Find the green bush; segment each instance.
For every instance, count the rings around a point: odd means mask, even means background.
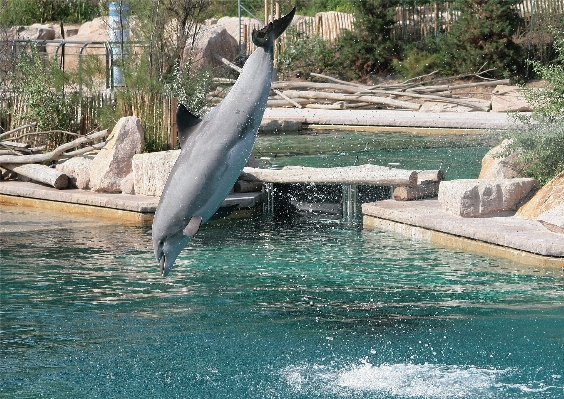
[[[557,54],[556,60],[551,64],[546,66],[536,62],[532,63],[534,69],[541,79],[546,79],[547,87],[525,89],[524,93],[525,97],[531,104],[534,110],[532,117],[522,116],[515,116],[523,124],[510,129],[505,136],[513,141],[508,147],[506,153],[521,148],[520,160],[526,165],[524,175],[537,179],[541,184],[545,184],[564,170],[564,39],[561,35],[555,38],[555,47]]]
[[[436,70],[440,70],[441,68],[440,56],[437,52],[429,51],[419,48],[416,43],[407,46],[404,57],[400,60],[394,59],[393,64],[394,70],[403,78],[408,79],[430,73]]]
[[[307,75],[313,72],[317,73],[328,72],[332,72],[335,55],[335,48],[331,43],[318,36],[309,36],[304,33],[297,30],[292,24],[286,31],[284,46],[277,59],[277,66],[280,73],[286,77],[293,73],[302,73]]]
[[[91,20],[99,15],[98,1],[92,0],[75,0],[71,1],[65,0],[5,0],[1,3],[0,16],[0,26],[5,26],[28,25],[35,23],[56,22],[61,21],[67,23],[81,23]]]
[[[519,0],[461,0],[459,4],[460,15],[453,24],[451,30],[440,39],[442,49],[441,56],[444,69],[450,73],[459,74],[471,73],[486,69],[497,68],[490,75],[498,77],[504,77],[520,75],[524,69],[524,55],[521,47],[512,40],[522,20],[518,14],[515,7]]]
[[[343,77],[353,79],[380,72],[390,72],[393,68],[394,60],[399,59],[402,52],[402,44],[391,36],[394,23],[395,7],[399,4],[398,0],[375,0],[371,1],[359,0],[353,0],[356,11],[355,31],[344,31],[337,43],[338,56],[335,65]]]

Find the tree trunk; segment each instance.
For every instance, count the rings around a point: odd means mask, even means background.
[[[38,164],[26,164],[22,165],[14,164],[3,164],[3,167],[28,178],[34,181],[46,184],[58,189],[62,189],[68,187],[68,177],[67,175],[47,166]]]

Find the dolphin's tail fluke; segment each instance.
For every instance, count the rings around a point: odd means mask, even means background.
[[[271,46],[274,42],[286,29],[290,24],[294,16],[296,8],[294,7],[289,13],[282,17],[269,23],[268,25],[263,28],[259,30],[253,30],[252,34],[252,38],[253,42],[256,46],[263,47],[267,47]]]

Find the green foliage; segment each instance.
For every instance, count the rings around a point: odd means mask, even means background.
[[[392,37],[392,28],[394,23],[395,7],[399,4],[398,0],[376,0],[370,1],[354,0],[357,19],[355,25],[355,31],[344,31],[338,42],[338,57],[336,61],[336,67],[341,71],[341,75],[347,78],[352,79],[379,72],[388,72],[392,70],[394,59],[398,59],[402,51],[402,44]]]
[[[292,73],[303,73],[307,75],[313,72],[317,73],[328,72],[332,70],[332,66],[335,58],[335,47],[329,42],[324,40],[318,36],[309,36],[302,32],[299,32],[294,26],[290,26],[287,30],[283,49],[278,56],[278,69],[284,76],[288,76]]]
[[[512,151],[520,149],[519,159],[525,166],[523,173],[525,176],[535,178],[542,185],[547,183],[564,170],[564,121],[550,122],[528,124],[521,128],[517,127],[513,128],[507,135],[512,141],[504,154],[510,153]]]
[[[442,62],[446,70],[451,73],[460,74],[475,72],[486,69],[496,68],[492,75],[498,77],[516,76],[523,72],[524,59],[522,48],[512,40],[522,20],[514,6],[519,0],[461,0],[459,4],[460,10],[460,17],[453,23],[451,31],[441,38],[442,52]]]
[[[71,1],[65,0],[4,0],[0,12],[0,26],[5,26],[28,25],[35,23],[40,23],[60,21],[67,23],[81,23],[92,19],[100,15],[98,8],[98,2],[94,0],[75,0]]]
[[[529,89],[525,88],[524,95],[534,109],[534,119],[541,121],[552,121],[562,119],[564,114],[564,36],[560,35],[555,31],[554,47],[557,55],[553,62],[548,65],[544,65],[537,61],[531,62],[534,71],[540,79],[546,80],[547,85],[544,87]]]
[[[545,184],[564,170],[564,38],[561,34],[555,38],[555,48],[557,52],[556,60],[550,65],[542,65],[537,62],[533,62],[534,71],[543,79],[547,79],[548,86],[539,88],[529,88],[524,91],[526,99],[532,104],[534,112],[531,117],[518,117],[522,125],[509,130],[506,137],[513,141],[508,147],[507,152],[519,149],[521,150],[520,158],[526,166],[523,174],[537,179],[541,184]]]
[[[39,56],[36,50],[22,53],[17,63],[12,79],[14,92],[24,101],[26,107],[13,116],[17,123],[36,122],[40,130],[70,130],[73,122],[73,115],[72,98],[66,95],[64,88],[69,76],[60,70],[55,60],[45,60]]]
[[[403,78],[408,79],[430,73],[436,70],[440,70],[441,66],[440,57],[438,53],[421,49],[415,44],[411,44],[406,48],[406,52],[404,58],[400,60],[394,59],[393,64],[395,71]]]

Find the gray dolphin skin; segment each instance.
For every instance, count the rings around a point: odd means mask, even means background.
[[[197,232],[201,224],[207,221],[213,216],[229,193],[241,172],[249,157],[255,141],[257,131],[262,119],[270,90],[272,77],[274,40],[283,33],[292,20],[295,12],[295,7],[291,12],[252,34],[253,41],[258,47],[247,60],[236,82],[227,96],[202,119],[191,114],[183,105],[179,105],[176,116],[181,152],[171,171],[156,210],[152,227],[152,238],[154,251],[162,276],[167,275],[179,254]]]

